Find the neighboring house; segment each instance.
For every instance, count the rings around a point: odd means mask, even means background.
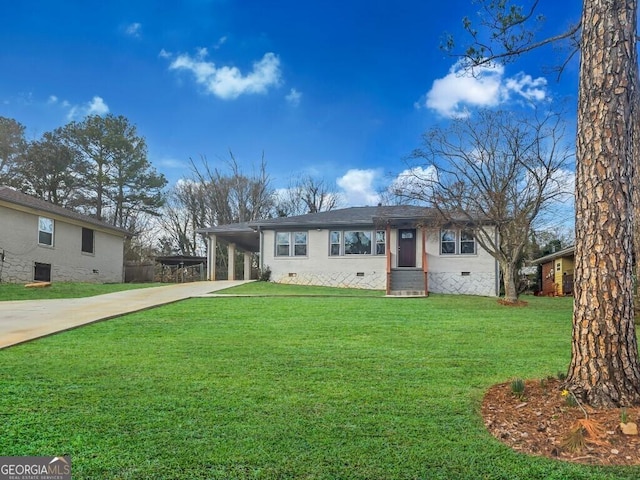
[[[575,262],[574,258],[575,246],[570,246],[557,252],[541,257],[531,262],[531,264],[539,266],[540,270],[540,294],[550,296],[562,296],[573,295],[574,271]]]
[[[236,253],[238,249],[244,252],[244,278],[249,278],[251,253],[259,253],[260,270],[270,268],[272,282],[373,289],[381,289],[391,293],[411,293],[425,295],[429,292],[496,296],[500,289],[497,261],[477,244],[471,230],[439,227],[433,210],[412,206],[380,206],[376,207],[356,207],[291,217],[276,218],[244,223],[207,228],[199,231],[207,238],[208,264],[207,278],[216,280],[216,243],[226,243],[229,252],[228,279],[234,279]]]
[[[128,235],[127,231],[89,217],[22,193],[5,186],[0,186],[0,282],[23,283],[35,281],[118,282],[123,282],[124,268],[124,240]]]

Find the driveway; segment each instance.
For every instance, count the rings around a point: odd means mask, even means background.
[[[0,302],[0,349],[37,338],[83,325],[166,304],[189,298],[201,296],[226,288],[244,283],[246,281],[217,281],[215,282],[198,282],[137,289],[84,298],[13,301]]]

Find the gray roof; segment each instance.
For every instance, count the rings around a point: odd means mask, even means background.
[[[368,206],[366,207],[353,207],[289,217],[280,217],[199,229],[197,233],[206,234],[214,234],[219,238],[231,242],[236,243],[246,250],[257,251],[259,247],[259,239],[258,230],[263,229],[326,228],[385,226],[389,224],[395,227],[413,227],[421,223],[437,217],[436,211],[425,207],[409,206]]]
[[[353,207],[289,217],[280,217],[233,224],[222,225],[199,229],[198,233],[236,233],[276,228],[303,228],[357,226],[364,226],[385,225],[389,223],[393,225],[401,225],[405,223],[414,225],[418,222],[436,218],[437,214],[435,210],[423,207],[401,205],[399,206]]]
[[[574,256],[575,252],[575,246],[573,245],[562,249],[556,252],[552,253],[531,261],[530,263],[533,265],[537,265],[546,263],[562,257],[567,257]]]
[[[311,227],[321,227],[360,226],[395,224],[405,221],[413,223],[436,217],[436,212],[432,209],[423,207],[400,205],[402,206],[377,206],[355,207],[308,214],[298,216],[274,218],[250,222],[252,226],[264,228]]]
[[[87,224],[117,233],[127,237],[132,234],[128,231],[96,219],[56,205],[44,200],[25,194],[7,186],[0,186],[0,201],[4,201],[10,203],[35,210],[41,212],[66,218]]]

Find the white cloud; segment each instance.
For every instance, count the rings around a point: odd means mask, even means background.
[[[285,96],[286,101],[292,106],[295,107],[299,106],[301,99],[302,95],[303,94],[299,92],[294,88],[292,88],[289,93],[289,94]]]
[[[142,26],[139,22],[135,22],[130,24],[125,27],[125,33],[129,36],[136,38],[139,38],[141,35],[141,30]]]
[[[70,106],[70,109],[67,115],[67,119],[70,120],[80,119],[90,115],[104,115],[109,113],[109,107],[100,96],[94,96],[90,101],[82,105]],[[63,106],[69,106],[68,102],[64,102]]]
[[[387,190],[394,195],[398,195],[408,199],[425,199],[428,195],[429,188],[437,179],[437,170],[431,165],[425,168],[419,166],[407,169],[398,174],[389,186]]]
[[[546,90],[547,80],[541,77],[534,79],[529,75],[520,72],[514,77],[506,79],[505,86],[507,92],[513,92],[527,100],[532,101],[543,101],[546,97]]]
[[[270,87],[279,85],[281,77],[280,60],[275,54],[270,52],[265,54],[262,59],[254,63],[252,71],[245,75],[236,67],[224,66],[218,67],[212,62],[205,60],[208,53],[206,48],[200,48],[194,57],[184,53],[178,56],[170,63],[169,70],[186,70],[193,74],[197,83],[205,87],[207,92],[223,99],[235,99],[244,94],[265,94]],[[163,49],[160,53],[161,57],[170,58],[171,54]]]
[[[361,170],[363,169],[349,169],[346,174],[336,180],[337,185],[342,189],[342,196],[345,202],[349,206],[353,206],[376,205],[379,201],[380,197],[376,190],[374,185],[376,180],[380,177],[380,171],[371,169]]]
[[[422,104],[416,104],[417,108],[424,106],[436,111],[446,117],[465,117],[469,115],[469,107],[494,107],[513,99],[521,99],[531,102],[537,102],[545,100],[547,96],[546,85],[546,79],[539,77],[535,79],[521,72],[513,77],[504,78],[504,67],[499,64],[494,64],[475,68],[473,73],[465,71],[461,62],[456,62],[445,77],[434,81],[431,89],[426,95],[426,101]]]
[[[218,50],[221,46],[225,44],[228,38],[227,36],[222,36],[214,46],[214,49]]]

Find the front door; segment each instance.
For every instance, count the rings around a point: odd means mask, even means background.
[[[398,232],[398,267],[416,267],[416,229],[400,229]]]

